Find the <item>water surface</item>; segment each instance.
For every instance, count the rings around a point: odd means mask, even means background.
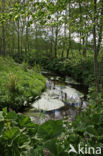
[[[64,79],[60,77],[55,75],[51,75],[47,73],[45,73],[46,79],[47,77],[46,87],[46,91],[42,93],[42,94],[39,99],[34,102],[33,103],[30,109],[29,109],[23,114],[30,116],[32,120],[36,122],[37,123],[42,123],[46,121],[47,120],[52,119],[54,120],[68,118],[68,120],[73,120],[80,111],[81,109],[85,109],[87,106],[85,99],[86,92],[81,92],[81,85],[79,84],[71,78],[69,77],[67,77]],[[85,89],[83,90],[85,91]],[[82,86],[83,88],[83,85]]]

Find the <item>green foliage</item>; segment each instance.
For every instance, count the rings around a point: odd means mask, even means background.
[[[3,109],[3,112],[0,112],[0,145],[1,149],[0,156],[2,155],[9,156],[9,155],[14,156],[35,156],[33,155],[40,156],[44,156],[48,155],[57,156],[69,156],[68,152],[70,148],[70,144],[71,144],[77,149],[79,143],[84,148],[86,144],[89,147],[101,147],[103,150],[103,138],[102,134],[103,130],[103,95],[99,95],[99,98],[95,97],[94,98],[93,102],[97,101],[94,104],[89,101],[90,104],[89,104],[88,108],[79,115],[78,115],[74,121],[70,122],[66,120],[62,121],[61,120],[53,121],[55,120],[50,120],[46,122],[41,125],[38,125],[32,122],[31,121],[29,117],[24,116],[21,114],[16,114],[15,112],[11,112],[7,113],[7,108]],[[90,96],[93,96],[93,92],[94,91],[90,92]],[[76,154],[72,154],[74,155],[76,156]]]
[[[16,111],[20,110],[21,107],[25,105],[25,102],[28,106],[31,101],[31,98],[29,97],[32,97],[32,100],[36,98],[35,97],[40,95],[43,90],[44,88],[45,90],[45,81],[44,77],[30,69],[28,69],[28,67],[27,63],[24,63],[20,65],[16,63],[10,58],[6,58],[4,59],[0,57],[0,87],[1,85],[0,92],[0,108],[2,108],[6,106],[16,110]]]
[[[88,86],[94,81],[93,66],[93,62],[91,57],[90,56],[87,60],[87,58],[83,58],[81,55],[81,57],[76,55],[77,56],[73,57],[72,56],[68,59],[62,58],[53,58],[52,61],[47,57],[44,58],[40,60],[40,62],[44,67],[46,69],[54,72],[63,76],[69,75],[70,76],[76,80],[84,83],[84,84]]]
[[[40,73],[42,71],[42,67],[38,64],[35,63],[34,67],[34,71]]]
[[[10,73],[9,76],[9,81],[7,86],[10,92],[12,93],[17,91],[17,80],[16,76]]]
[[[30,156],[44,156],[44,150],[46,150],[48,145],[49,146],[53,144],[53,143],[56,144],[58,136],[60,136],[63,130],[63,128],[62,121],[53,121],[51,120],[47,122],[42,125],[39,125],[32,123],[29,117],[26,117],[21,114],[16,114],[15,112],[11,112],[7,113],[6,107],[5,110],[4,108],[2,113],[1,111],[0,118],[0,145],[1,149],[0,152],[0,156],[4,155],[7,156]],[[50,152],[50,149],[49,150]]]
[[[93,94],[95,94],[97,92],[93,93],[92,91],[92,94],[90,92],[90,96],[93,96],[92,103],[91,100],[89,102],[90,104],[88,108],[78,116],[77,117],[72,123],[68,123],[67,121],[64,121],[65,131],[63,135],[61,137],[58,143],[61,147],[61,151],[63,151],[63,155],[68,155],[68,152],[70,148],[70,144],[72,144],[77,150],[78,144],[81,144],[84,148],[86,144],[88,147],[92,147],[96,148],[97,147],[101,147],[103,153],[103,134],[102,136],[103,128],[103,95],[100,99],[100,94],[99,97],[94,97]],[[77,156],[77,154],[73,154],[75,155]]]
[[[103,29],[102,25],[103,21],[103,7],[102,0],[98,1],[84,0],[73,0],[65,1],[61,0],[53,1],[46,0],[38,1],[20,1],[15,3],[14,1],[2,1],[0,3],[0,9],[1,13],[0,15],[1,31],[0,33],[1,37],[0,50],[1,54],[7,53],[13,56],[18,63],[24,62],[21,66],[17,64],[11,59],[4,59],[0,58],[0,108],[7,106],[8,108],[12,108],[18,111],[25,105],[30,103],[32,99],[41,94],[41,92],[45,87],[45,79],[40,74],[35,73],[40,71],[40,66],[34,63],[37,62],[44,66],[45,68],[64,76],[68,75],[81,82],[89,86],[95,79],[102,82],[97,82],[101,85],[103,81],[102,66],[103,66],[102,41],[102,35]],[[22,115],[18,115],[14,112],[7,113],[6,109],[3,110],[0,115],[0,155],[10,156],[40,156],[47,155],[48,151],[53,156],[68,156],[69,145],[72,144],[76,147],[78,143],[85,144],[96,147],[97,146],[103,146],[103,95],[101,89],[97,96],[94,85],[91,86],[89,96],[90,107],[79,116],[78,116],[76,120],[71,123],[65,122],[64,125],[66,127],[64,131],[61,121],[49,121],[40,126],[33,124],[29,118]],[[61,58],[61,53],[64,52],[62,57],[66,57],[67,51],[69,47],[69,59]],[[97,66],[95,77],[93,73],[93,64]],[[28,68],[28,64],[34,67],[34,71],[29,69]],[[76,43],[74,37],[79,38],[79,43]],[[36,29],[29,28],[32,23]],[[93,36],[94,41],[88,41]],[[91,50],[89,55],[87,55],[88,49]],[[97,56],[95,60],[93,60],[93,56]],[[78,51],[75,53],[72,51],[74,50]],[[56,54],[54,59],[54,53]]]
[[[63,131],[62,124],[62,122],[60,121],[56,121],[54,122],[53,120],[49,120],[51,121],[48,121],[40,126],[38,130],[39,137],[40,137],[44,138],[42,139],[46,141],[47,140],[52,139],[60,135],[61,131]]]

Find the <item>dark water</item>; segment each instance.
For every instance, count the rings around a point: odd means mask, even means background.
[[[32,120],[36,122],[37,123],[42,123],[46,121],[47,120],[52,119],[54,120],[67,118],[70,121],[76,118],[77,114],[81,112],[82,109],[86,109],[87,105],[86,100],[85,102],[88,89],[82,84],[82,85],[78,83],[71,78],[70,77],[62,78],[56,75],[52,75],[54,74],[44,72],[43,74],[47,79],[46,88],[47,88],[45,92],[43,93],[42,94],[40,98],[33,103],[31,108],[27,110],[24,114],[30,116]]]

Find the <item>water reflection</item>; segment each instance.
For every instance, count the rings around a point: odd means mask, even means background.
[[[59,77],[55,78],[53,77],[49,77],[51,78],[47,78],[46,86],[47,90],[41,95],[40,99],[36,100],[32,105],[32,109],[29,109],[29,111],[25,112],[25,114],[30,116],[33,121],[40,124],[46,121],[47,120],[51,119],[55,120],[60,119],[64,119],[64,117],[69,117],[71,120],[75,119],[76,116],[80,110],[79,108],[84,109],[87,107],[87,102],[84,101],[84,97],[83,93],[80,92],[73,88],[68,84],[68,85],[63,82],[62,84],[59,80],[60,79]]]

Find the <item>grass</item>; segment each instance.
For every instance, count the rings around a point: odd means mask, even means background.
[[[9,107],[18,111],[22,106],[30,104],[30,103],[35,97],[40,95],[41,93],[45,88],[45,82],[46,82],[44,77],[40,74],[28,68],[28,65],[25,63],[21,64],[21,65],[14,62],[14,60],[10,58],[5,58],[0,57],[0,109],[4,107]]]

